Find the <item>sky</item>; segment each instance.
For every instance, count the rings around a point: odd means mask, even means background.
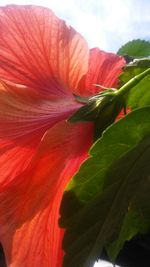
[[[122,45],[131,40],[140,38],[141,39],[150,40],[150,0],[25,0],[0,0],[0,5],[15,4],[30,4],[44,6],[48,7],[54,11],[56,15],[65,20],[79,32],[82,34],[87,41],[90,47],[98,47],[103,50],[112,52],[116,52]],[[94,267],[112,267],[111,263],[102,262],[95,263]]]

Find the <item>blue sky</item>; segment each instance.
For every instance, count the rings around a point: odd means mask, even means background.
[[[0,5],[15,4],[32,4],[44,6],[51,8],[57,15],[65,20],[75,28],[79,32],[83,35],[91,48],[96,46],[103,50],[108,51],[116,52],[122,45],[131,40],[139,38],[143,39],[150,40],[150,0],[25,0],[0,0]],[[111,267],[112,265],[108,263],[101,262],[95,264],[94,267]]]
[[[118,49],[125,43],[130,40],[140,38],[150,40],[150,17],[149,13],[150,9],[150,0],[42,0],[0,0],[0,4],[4,5],[12,3],[21,4],[30,4],[43,5],[53,9],[58,16],[64,19],[83,35],[88,42],[90,47],[98,46],[102,50],[117,52]]]

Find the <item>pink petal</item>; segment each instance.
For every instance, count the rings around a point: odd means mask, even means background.
[[[37,149],[42,137],[46,130],[53,126],[57,122],[65,119],[75,111],[79,105],[71,98],[63,98],[55,100],[51,100],[47,98],[42,97],[30,89],[25,87],[20,88],[20,87],[9,85],[4,83],[0,83],[0,152],[0,184],[4,186],[12,180],[21,172],[27,167]]]
[[[88,156],[87,152],[92,142],[93,124],[70,124],[66,122],[61,122],[49,130],[42,139],[41,144],[32,162],[26,171],[8,187],[0,193],[0,240],[3,246],[9,267],[61,267],[63,253],[61,247],[61,243],[63,235],[63,231],[58,226],[59,211],[60,203],[65,186],[70,179],[76,172],[81,164]]]
[[[44,94],[61,95],[67,94],[68,90],[74,90],[77,86],[79,80],[81,79],[82,75],[86,73],[88,65],[88,53],[89,53],[87,45],[83,38],[72,28],[66,25],[64,21],[59,19],[47,8],[31,6],[16,6],[13,5],[0,8],[0,77],[7,80],[35,88]]]
[[[95,48],[90,50],[89,65],[88,71],[86,75],[83,76],[79,83],[78,88],[78,93],[79,95],[88,96],[96,94],[100,91],[101,91],[105,90],[100,88],[101,87],[97,87],[93,84],[98,84],[109,88],[113,87],[117,87],[119,75],[121,74],[123,66],[125,65],[125,60],[121,57],[115,54],[102,51],[97,48]]]

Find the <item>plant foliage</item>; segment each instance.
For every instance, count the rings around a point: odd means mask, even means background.
[[[150,227],[150,160],[150,74],[148,74],[129,90],[121,98],[117,98],[117,104],[119,108],[118,99],[120,104],[130,108],[130,112],[123,118],[115,123],[113,118],[111,125],[107,124],[103,131],[102,135],[95,143],[89,152],[90,156],[88,160],[84,162],[79,171],[73,178],[66,188],[61,205],[60,212],[60,226],[66,229],[63,244],[63,248],[65,252],[63,267],[92,267],[105,247],[112,261],[114,261],[122,248],[126,240],[130,240],[134,236],[139,233],[145,233]],[[120,93],[122,86],[126,85],[130,80],[139,74],[150,68],[150,59],[145,57],[150,55],[150,43],[142,40],[135,40],[128,43],[118,51],[118,55],[126,55],[138,58],[125,66],[123,72],[120,77]],[[80,111],[74,118],[80,120]],[[82,111],[81,121],[85,117]],[[109,112],[105,112],[109,116],[114,116]]]

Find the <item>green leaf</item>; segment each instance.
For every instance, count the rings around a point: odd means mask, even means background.
[[[136,86],[131,90],[128,96],[127,101],[127,105],[131,107],[132,109],[136,109],[140,107],[149,106],[150,104],[150,75],[145,78]]]
[[[134,40],[129,42],[124,45],[118,50],[117,54],[123,56],[127,55],[135,58],[145,57],[150,56],[150,42],[148,41],[137,39],[138,40]]]
[[[126,98],[126,105],[131,107],[133,109],[137,109],[137,108],[146,106],[150,105],[150,75],[148,75],[143,79],[135,86],[131,89]],[[124,68],[124,71],[120,77],[121,86],[122,85],[123,85],[129,81],[132,78],[141,73],[147,69],[150,68],[150,59],[146,58],[144,59],[136,60],[129,64]]]
[[[98,259],[103,248],[106,247],[112,259],[116,257],[124,242],[129,239],[139,231],[141,232],[146,231],[150,223],[150,205],[149,199],[150,181],[149,177],[150,173],[150,166],[149,162],[150,154],[150,107],[146,107],[130,113],[130,114],[107,129],[102,136],[92,148],[90,152],[91,156],[82,166],[77,175],[73,178],[64,195],[60,211],[61,213],[60,225],[66,228],[65,237],[63,243],[63,247],[66,253],[63,266],[66,267],[92,267],[97,259]]]
[[[139,232],[144,234],[149,228],[148,220],[143,219],[143,217],[138,215],[140,214],[139,213],[132,209],[130,209],[125,216],[124,221],[123,219],[122,225],[119,232],[116,240],[107,246],[107,252],[110,257],[114,262],[119,252],[120,251],[124,244],[124,242],[131,239]]]
[[[119,78],[122,86],[124,84],[126,83],[135,76],[141,73],[147,69],[150,68],[150,59],[148,58],[143,58],[141,59],[137,59],[132,62],[131,63],[126,65],[123,70],[123,72],[120,76]]]

